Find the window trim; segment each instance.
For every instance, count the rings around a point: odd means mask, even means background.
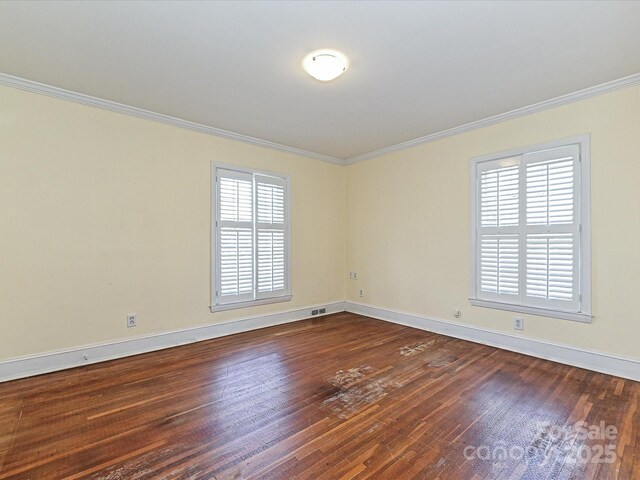
[[[211,211],[211,249],[210,253],[211,271],[210,283],[211,287],[210,296],[210,308],[211,313],[262,305],[290,301],[292,297],[291,235],[292,226],[291,197],[291,177],[287,174],[217,162],[213,161],[211,165],[211,193],[210,197]],[[284,294],[278,296],[257,298],[252,300],[221,304],[217,303],[217,275],[218,271],[217,250],[217,235],[216,222],[218,214],[218,185],[216,178],[218,169],[230,170],[255,175],[262,175],[284,179],[286,186],[285,199],[285,240],[286,284]]]
[[[591,237],[590,214],[590,134],[576,136],[553,141],[475,157],[471,159],[470,191],[471,195],[471,214],[469,297],[470,304],[476,306],[576,321],[590,324],[594,315],[591,309]],[[577,312],[571,312],[479,299],[477,295],[477,254],[478,188],[477,173],[480,165],[484,162],[499,160],[547,149],[556,148],[573,144],[578,144],[580,148],[579,191],[578,217],[581,226],[580,236],[579,291],[581,298],[581,310]]]

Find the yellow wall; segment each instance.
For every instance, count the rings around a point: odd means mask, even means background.
[[[347,170],[347,253],[346,270],[358,272],[358,281],[347,280],[347,300],[377,307],[464,323],[474,326],[512,333],[512,317],[523,315],[471,306],[468,301],[470,260],[470,158],[477,156],[587,133],[591,134],[592,231],[592,288],[594,319],[592,324],[526,315],[524,336],[632,358],[640,358],[640,316],[636,305],[640,289],[640,87],[633,87],[404,150],[350,166]],[[454,307],[462,308],[462,319],[453,318]],[[361,288],[364,294],[361,299],[358,294]]]
[[[526,315],[524,336],[639,359],[640,321],[633,305],[640,289],[640,222],[636,217],[640,202],[640,87],[630,88],[376,158],[346,168],[0,86],[0,328],[0,360],[293,309],[344,300],[354,302],[512,333],[511,320],[515,314],[468,305],[469,247],[469,158],[581,134],[591,133],[593,323],[589,324]],[[293,298],[291,302],[210,314],[210,161],[216,161],[291,174],[293,190]],[[125,328],[126,313],[138,313],[138,328]],[[358,281],[345,280],[347,271],[357,271]],[[463,318],[453,319],[452,309],[461,307]]]
[[[0,360],[154,333],[176,330],[239,318],[344,300],[344,167],[317,161],[5,87],[0,88]],[[292,233],[293,299],[289,302],[212,314],[208,310],[210,299],[210,161],[217,161],[290,174],[292,182]],[[138,314],[138,328],[126,329],[126,313]]]

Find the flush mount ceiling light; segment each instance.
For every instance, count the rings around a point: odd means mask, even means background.
[[[321,81],[329,81],[334,79],[341,75],[348,67],[348,60],[345,55],[335,50],[325,49],[310,52],[303,60],[302,64],[304,69],[313,77]]]

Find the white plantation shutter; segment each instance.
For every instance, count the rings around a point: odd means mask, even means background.
[[[501,295],[519,295],[519,240],[517,235],[481,235],[480,276],[480,287],[482,292],[485,292],[487,297],[495,297]]]
[[[526,170],[526,209],[527,225],[557,225],[574,223],[575,204],[576,196],[574,192],[576,170],[575,165],[578,153],[572,147],[565,147],[557,149],[549,150],[525,155],[523,159]]]
[[[563,312],[582,312],[581,284],[580,171],[580,144],[570,145],[525,153],[513,157],[478,161],[475,166],[476,183],[475,238],[475,299]]]
[[[218,209],[217,234],[218,276],[217,291],[218,303],[223,304],[244,301],[253,299],[254,281],[254,255],[253,238],[254,234],[253,219],[253,179],[251,174],[226,170],[218,170]]]
[[[285,178],[223,168],[215,168],[215,192],[214,240],[215,244],[214,275],[214,305],[229,305],[284,296],[289,293],[288,220],[287,182]]]
[[[257,233],[257,298],[261,298],[284,294],[286,287],[286,277],[285,212],[285,200],[286,184],[285,179],[256,175],[256,203],[257,221],[256,225]]]
[[[526,177],[526,202],[525,206],[526,222],[526,268],[525,272],[526,292],[525,304],[559,310],[580,311],[579,276],[579,240],[580,228],[578,214],[578,191],[579,149],[576,144],[563,147],[525,154],[522,161]]]
[[[520,299],[520,245],[519,237],[520,207],[520,170],[518,157],[483,163],[479,170],[479,220],[477,253],[478,263],[478,297],[488,300],[510,302]]]
[[[508,166],[497,166],[481,172],[481,200],[480,204],[481,208],[481,227],[494,227],[517,226],[519,222],[519,166],[516,164],[512,166],[513,160],[505,162],[500,162]]]
[[[552,300],[557,300],[565,302],[573,302],[575,295],[574,280],[576,276],[574,272],[575,267],[574,256],[574,243],[573,234],[527,234],[526,246],[527,267],[526,274],[526,293],[530,303],[535,303],[535,299]]]

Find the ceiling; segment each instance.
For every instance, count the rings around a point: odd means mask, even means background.
[[[46,2],[0,1],[0,72],[274,143],[345,160],[640,72],[640,1],[568,2],[387,2],[381,1],[219,2],[120,2],[116,1]],[[350,58],[350,69],[334,82],[320,83],[301,70],[300,61],[309,51],[325,47],[339,49]]]

